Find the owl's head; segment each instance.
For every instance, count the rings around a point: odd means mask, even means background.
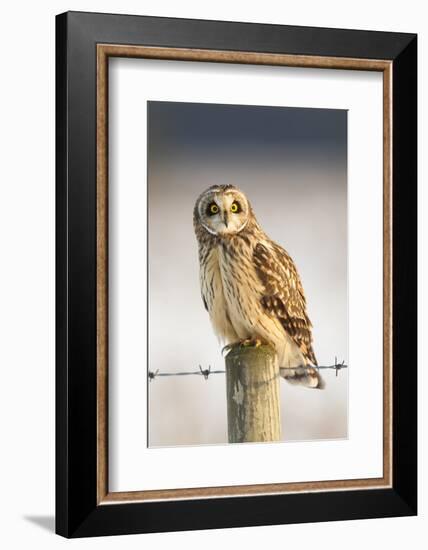
[[[194,212],[195,224],[199,225],[205,230],[212,235],[223,237],[235,235],[245,229],[252,213],[250,205],[243,192],[231,185],[219,185],[210,187],[200,195],[196,202]]]

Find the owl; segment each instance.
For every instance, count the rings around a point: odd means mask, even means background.
[[[312,346],[312,326],[306,311],[306,300],[301,281],[294,262],[285,250],[269,238],[258,223],[248,199],[242,191],[231,185],[215,185],[203,192],[196,201],[193,216],[194,227],[199,249],[200,284],[203,303],[209,314],[214,331],[226,349],[240,342],[249,345],[263,342],[272,346],[275,350],[281,374],[288,382],[311,388],[324,388],[324,383],[316,367],[317,362]]]

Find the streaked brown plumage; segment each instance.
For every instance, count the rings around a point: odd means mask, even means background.
[[[317,388],[323,387],[323,382],[316,368],[298,369],[309,365],[316,366],[317,362],[312,346],[311,324],[306,311],[306,301],[301,281],[294,263],[286,251],[267,236],[258,224],[248,199],[239,189],[229,185],[212,186],[203,192],[197,200],[194,209],[194,226],[199,247],[200,279],[202,299],[209,314],[215,333],[224,345],[232,344],[245,339],[259,339],[269,343],[275,348],[282,374],[289,382]]]

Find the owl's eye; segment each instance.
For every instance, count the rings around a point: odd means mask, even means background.
[[[231,212],[233,213],[237,213],[241,211],[241,208],[239,203],[235,201],[235,202],[232,203],[231,208]]]
[[[216,203],[211,203],[208,208],[208,212],[210,215],[214,215],[218,213],[219,212],[219,208]]]

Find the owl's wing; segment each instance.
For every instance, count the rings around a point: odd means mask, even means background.
[[[257,275],[264,286],[265,292],[262,298],[262,306],[271,314],[278,318],[284,329],[293,339],[309,362],[316,366],[317,362],[312,346],[311,323],[306,312],[306,301],[299,275],[293,261],[286,251],[275,243],[271,242],[266,246],[260,242],[254,247],[253,258]]]

